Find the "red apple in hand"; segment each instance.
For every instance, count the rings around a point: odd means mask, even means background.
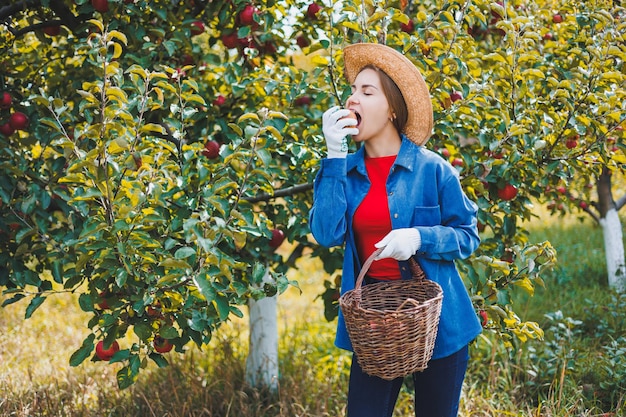
[[[173,344],[171,343],[166,339],[160,336],[155,336],[153,343],[155,350],[159,353],[166,353],[172,350],[173,346]]]
[[[206,157],[210,159],[214,159],[218,157],[219,155],[219,150],[220,146],[218,142],[214,140],[210,140],[205,143],[204,148],[201,153]]]
[[[112,358],[114,354],[120,350],[119,345],[117,341],[113,341],[113,342],[109,348],[104,348],[104,341],[101,340],[97,343],[96,348],[96,355],[99,359],[104,361],[108,361]]]
[[[28,125],[29,121],[28,117],[23,113],[21,112],[15,112],[10,115],[9,119],[9,123],[13,129],[17,130],[21,130],[25,129]]]
[[[497,193],[499,198],[503,200],[507,201],[511,200],[515,198],[518,192],[517,188],[511,184],[506,184],[503,188],[499,189]]]
[[[12,103],[12,99],[11,95],[7,92],[3,92],[0,96],[0,108],[2,109],[6,109],[10,108]]]

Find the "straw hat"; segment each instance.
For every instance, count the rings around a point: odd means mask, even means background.
[[[347,46],[343,49],[343,55],[345,70],[345,77],[351,85],[362,68],[368,65],[373,65],[381,69],[394,81],[401,91],[408,110],[408,119],[404,132],[410,140],[419,145],[423,145],[429,139],[433,126],[433,113],[431,100],[427,86],[421,74],[415,65],[407,58],[397,51],[385,45],[370,43],[360,43]]]

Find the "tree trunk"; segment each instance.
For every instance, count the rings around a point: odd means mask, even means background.
[[[620,292],[626,291],[626,266],[625,261],[623,240],[622,227],[617,211],[612,208],[600,221],[603,231],[609,286]]]
[[[600,224],[602,227],[604,240],[608,279],[609,286],[620,292],[626,291],[626,265],[625,260],[622,227],[616,206],[612,196],[611,185],[611,172],[606,168],[604,168],[598,180],[598,207],[600,214]]]
[[[257,301],[251,299],[249,303],[249,325],[250,329],[249,348],[249,352],[246,365],[246,379],[247,383],[256,388],[268,388],[272,391],[277,391],[278,387],[278,338],[277,315],[277,296],[267,297]],[[265,278],[269,278],[267,274]]]

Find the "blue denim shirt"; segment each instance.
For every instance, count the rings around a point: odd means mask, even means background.
[[[428,278],[440,284],[443,290],[442,313],[432,359],[446,357],[456,352],[475,338],[482,330],[465,286],[454,263],[455,259],[467,258],[478,247],[480,240],[477,230],[476,205],[464,194],[456,170],[437,154],[413,143],[403,136],[400,150],[392,167],[386,185],[392,229],[416,227],[421,235],[421,247],[414,256],[423,269]],[[314,183],[314,200],[309,219],[312,234],[319,244],[326,247],[345,245],[341,294],[354,288],[355,280],[360,268],[352,224],[354,213],[366,195],[370,186],[364,162],[364,147],[344,158],[323,159]],[[340,311],[335,343],[339,348],[353,350],[343,317]],[[407,261],[402,261],[399,265],[403,279],[411,279],[411,274]]]

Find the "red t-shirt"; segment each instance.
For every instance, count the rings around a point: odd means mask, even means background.
[[[358,253],[362,264],[374,251],[376,243],[382,239],[390,232],[392,228],[387,198],[386,183],[391,167],[395,161],[396,155],[373,158],[365,157],[365,165],[371,185],[368,193],[357,209],[353,219],[353,225]],[[401,279],[400,271],[398,262],[390,257],[373,262],[368,270],[367,277],[379,280],[388,280]]]

